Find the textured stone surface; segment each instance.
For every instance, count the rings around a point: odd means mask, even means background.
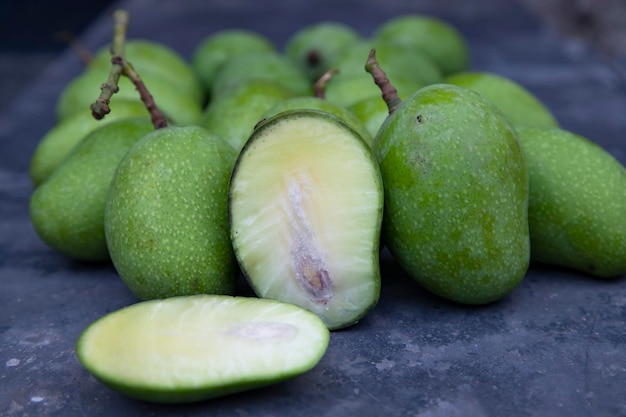
[[[606,282],[561,269],[533,265],[521,286],[503,302],[479,308],[455,305],[430,295],[410,281],[387,254],[382,258],[383,285],[380,304],[358,325],[332,334],[328,352],[317,367],[306,375],[271,387],[190,406],[157,406],[127,399],[96,382],[75,360],[74,343],[80,332],[97,317],[136,301],[109,264],[90,265],[71,261],[47,248],[35,235],[26,210],[31,189],[26,172],[29,159],[38,140],[55,123],[51,109],[60,90],[80,69],[80,61],[68,50],[43,69],[38,77],[0,115],[0,415],[15,416],[288,416],[505,416],[626,416],[626,277]],[[132,0],[119,3],[132,13],[131,35],[148,37],[172,45],[188,57],[201,38],[221,28],[240,26],[262,31],[280,44],[299,26],[321,19],[346,21],[366,35],[381,21],[398,13],[427,12],[448,19],[466,35],[472,50],[473,68],[494,71],[517,80],[534,92],[549,106],[564,127],[587,136],[612,152],[623,164],[626,160],[625,128],[626,100],[621,77],[602,56],[579,41],[560,37],[516,3],[491,0],[437,2],[429,0],[403,1],[266,1],[230,0],[185,2]],[[109,40],[112,26],[104,14],[81,37],[88,47],[94,48]],[[242,284],[241,294],[250,294]]]

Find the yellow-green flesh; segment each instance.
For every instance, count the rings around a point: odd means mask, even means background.
[[[230,199],[231,235],[238,260],[257,295],[294,303],[318,314],[330,328],[344,327],[357,321],[377,302],[380,288],[378,260],[378,246],[382,208],[382,184],[377,164],[373,162],[369,147],[350,129],[329,118],[290,115],[280,118],[256,131],[240,156],[231,184]]]
[[[329,339],[329,332],[319,318],[307,311],[296,306],[266,299],[212,295],[193,295],[141,302],[106,315],[89,326],[77,341],[77,356],[88,371],[105,384],[132,397],[155,402],[189,402],[211,398],[279,381],[308,371],[317,364],[325,352]]]

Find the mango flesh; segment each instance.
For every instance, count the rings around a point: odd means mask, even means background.
[[[128,150],[134,143],[154,129],[148,118],[128,118],[102,125],[87,136],[74,149],[63,162],[46,181],[34,190],[30,200],[30,216],[36,232],[44,242],[54,249],[72,258],[85,261],[103,261],[109,259],[104,230],[104,214],[109,187],[117,166]]]
[[[324,355],[329,343],[329,333],[322,321],[315,315],[297,306],[266,299],[212,295],[195,295],[140,302],[105,315],[88,326],[80,336],[76,344],[76,354],[81,364],[98,380],[109,387],[130,397],[157,403],[187,403],[205,400],[276,383],[307,372],[316,366]]]
[[[375,139],[374,147],[381,169],[385,190],[385,211],[383,223],[383,238],[394,257],[415,280],[427,289],[447,299],[466,304],[483,304],[496,301],[508,295],[522,280],[528,268],[530,251],[528,224],[528,175],[522,151],[514,130],[502,114],[490,103],[476,92],[450,85],[436,84],[423,88],[408,98],[386,120]]]
[[[626,169],[613,156],[597,144],[577,134],[558,128],[545,129],[525,127],[517,130],[525,153],[530,177],[529,217],[531,244],[531,259],[539,262],[569,267],[600,277],[610,278],[626,275]]]
[[[105,235],[112,262],[121,278],[133,293],[141,300],[202,293],[229,294],[235,290],[236,265],[229,236],[227,206],[228,184],[237,152],[222,139],[199,127],[194,126],[178,127],[161,128],[150,133],[132,146],[120,163],[112,182],[105,210]]]
[[[229,196],[231,239],[241,269],[257,296],[295,304],[316,313],[330,329],[348,327],[363,318],[377,303],[380,291],[379,240],[383,206],[383,193],[380,173],[371,149],[356,132],[331,113],[313,110],[294,110],[280,113],[260,124],[240,153],[231,181]]]
[[[508,78],[494,73],[484,72],[468,72],[455,73],[446,78],[444,82],[468,88],[481,94],[493,103],[502,111],[513,126],[558,127],[558,122],[552,113],[541,101],[522,85]]]

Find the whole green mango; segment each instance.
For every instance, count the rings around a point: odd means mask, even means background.
[[[601,146],[577,134],[558,128],[534,128],[526,127],[517,129],[525,153],[530,177],[529,220],[531,243],[531,260],[568,267],[606,278],[626,275],[626,170],[623,165]]]
[[[104,230],[104,213],[109,187],[117,166],[133,143],[153,130],[152,124],[147,117],[123,119],[103,124],[85,137],[63,161],[46,181],[34,190],[30,200],[30,214],[33,225],[40,238],[52,248],[75,259],[89,261],[100,261],[109,259]]]
[[[203,293],[228,294],[233,293],[236,285],[236,263],[229,235],[227,204],[229,179],[238,153],[227,142],[203,128],[195,126],[167,127],[155,130],[133,145],[119,164],[111,185],[105,211],[105,235],[111,259],[119,275],[131,291],[140,299],[151,299]]]
[[[469,304],[483,304],[502,299],[521,283],[528,267],[530,252],[528,222],[528,175],[522,151],[515,131],[500,111],[482,96],[468,89],[446,84],[435,84],[419,90],[400,104],[383,123],[375,139],[374,149],[381,168],[385,192],[385,208],[383,224],[384,240],[394,257],[417,282],[432,292],[452,301]]]

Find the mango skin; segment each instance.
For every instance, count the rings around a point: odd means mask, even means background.
[[[408,98],[384,122],[375,139],[374,149],[380,164],[385,190],[385,210],[383,222],[383,238],[396,260],[422,286],[441,297],[464,304],[483,304],[496,301],[506,296],[522,281],[529,266],[530,244],[528,225],[528,176],[523,153],[514,130],[499,110],[476,92],[450,85],[436,84],[423,88]]]
[[[546,127],[559,127],[558,121],[548,108],[526,88],[513,80],[497,74],[488,72],[467,71],[453,74],[443,81],[474,90],[487,98],[502,111],[514,127],[523,126]]]
[[[166,117],[178,125],[194,125],[198,122],[202,112],[202,103],[175,85],[152,74],[141,74],[141,79]],[[90,106],[100,94],[100,87],[107,79],[110,70],[99,67],[88,68],[69,82],[64,88],[58,97],[55,106],[57,120],[61,121],[77,113],[84,112],[90,112]],[[138,92],[130,79],[124,76],[119,79],[119,90],[110,101],[114,103],[118,100],[134,100],[139,104],[143,105]],[[112,106],[111,115],[115,111]]]
[[[276,48],[272,41],[259,32],[238,28],[233,29],[223,29],[213,33],[201,40],[194,50],[191,57],[191,66],[201,81],[204,91],[209,94],[213,84],[213,79],[215,75],[226,61],[236,56],[256,51],[276,51]]]
[[[111,185],[105,211],[105,234],[112,262],[123,281],[136,296],[143,300],[204,293],[215,294],[233,294],[236,284],[236,263],[229,236],[227,205],[228,184],[237,155],[235,150],[222,139],[198,126],[161,128],[145,136],[130,149],[119,165]]]
[[[531,259],[538,262],[568,267],[602,278],[620,277],[626,274],[626,168],[608,152],[597,144],[577,134],[558,128],[545,129],[525,127],[517,129],[526,157],[530,178],[529,221],[532,253]]]
[[[425,53],[431,57],[440,68],[443,74],[447,75],[466,70],[470,65],[470,51],[468,43],[459,30],[447,22],[429,15],[419,14],[402,14],[391,18],[380,25],[373,35],[374,42],[395,42],[411,46],[421,53]]]
[[[375,137],[379,129],[382,125],[389,114],[388,108],[381,96],[372,96],[363,99],[349,106],[348,109],[363,123],[370,134]]]
[[[134,38],[127,40],[124,47],[125,59],[131,63],[142,78],[148,74],[174,86],[201,104],[204,100],[204,93],[201,82],[191,65],[177,50],[161,42],[157,42],[147,39]],[[103,69],[108,73],[111,68],[111,56],[110,45],[106,45],[98,50],[87,68],[98,68]]]
[[[324,111],[335,115],[355,130],[367,144],[371,147],[374,137],[359,118],[358,118],[347,108],[322,98],[305,96],[299,96],[282,100],[272,107],[262,118],[269,118],[279,113],[291,110],[315,110]]]
[[[361,35],[354,29],[348,25],[337,21],[320,21],[306,26],[293,33],[286,43],[284,49],[284,54],[300,67],[312,82],[317,81],[327,70],[331,68],[334,61],[342,52],[348,49],[361,40]],[[312,60],[312,54],[316,58]]]
[[[296,95],[313,95],[313,85],[305,73],[288,57],[276,51],[256,51],[233,57],[225,62],[214,76],[211,93],[212,98],[225,94],[229,94],[230,89],[234,85],[254,79],[277,82],[290,90]]]
[[[260,121],[264,113],[279,102],[294,96],[292,92],[281,84],[273,81],[252,79],[235,86],[230,90],[230,94],[225,94],[215,97],[208,105],[204,111],[199,125],[216,134],[225,140],[235,149],[239,152],[252,133],[256,124]]]
[[[104,214],[109,187],[117,166],[128,150],[134,143],[153,130],[150,120],[146,118],[128,118],[102,125],[80,142],[62,163],[42,185],[36,188],[31,196],[29,207],[31,220],[38,235],[48,246],[74,259],[85,261],[104,261],[109,259],[104,230]]]
[[[402,79],[423,85],[427,85],[441,82],[443,78],[440,68],[428,55],[417,50],[412,46],[400,43],[381,40],[376,41],[368,40],[363,40],[353,44],[339,55],[331,67],[338,68],[338,73],[332,78],[364,74],[364,64],[372,48],[376,48],[376,57],[381,67],[385,69],[388,78],[395,84],[397,79]]]
[[[112,100],[110,106],[112,111],[106,117],[100,120],[96,120],[88,109],[73,115],[55,125],[42,137],[34,151],[30,162],[29,173],[33,185],[37,186],[44,182],[71,151],[87,135],[99,127],[122,118],[144,116],[149,121],[149,114],[144,104],[140,101],[122,100]]]

